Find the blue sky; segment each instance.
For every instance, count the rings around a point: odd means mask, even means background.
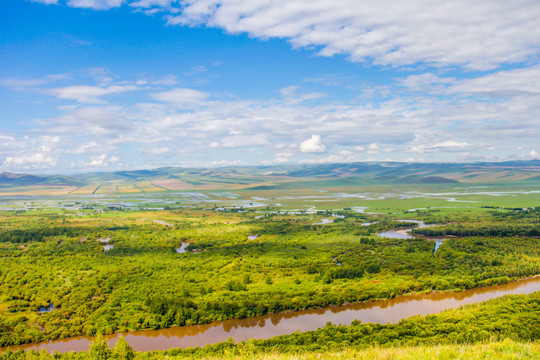
[[[366,2],[354,0],[4,0],[0,2],[0,148],[0,171],[43,173],[66,173],[179,166],[211,167],[216,166],[371,161],[464,162],[539,158],[540,112],[540,3],[536,1],[493,2],[464,0],[426,4],[424,0]]]

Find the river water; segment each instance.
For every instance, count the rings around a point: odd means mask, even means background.
[[[386,238],[405,239],[412,239],[416,236],[411,235],[410,230],[417,228],[424,228],[428,227],[437,226],[437,224],[426,224],[422,221],[418,220],[397,220],[395,221],[413,223],[418,224],[413,227],[408,227],[397,230],[389,230],[376,233],[376,235],[382,237]],[[422,236],[421,238],[427,239],[435,242],[433,253],[435,254],[437,250],[443,243],[448,237],[446,236]],[[371,222],[366,224],[372,224]]]
[[[263,339],[292,333],[298,330],[302,332],[318,329],[328,323],[349,325],[355,318],[364,323],[396,323],[403,319],[416,315],[434,314],[444,310],[456,308],[462,305],[480,302],[510,294],[529,294],[540,290],[540,276],[535,277],[506,284],[468,290],[460,292],[449,292],[425,294],[406,295],[386,300],[300,311],[272,314],[244,319],[235,319],[203,325],[176,327],[166,329],[121,333],[136,351],[164,350],[172,348],[182,348],[200,346],[225,341],[230,337],[237,342],[254,338]],[[21,349],[46,349],[51,352],[87,351],[92,337],[76,337],[67,339],[11,347],[12,350]],[[120,334],[106,336],[112,347]]]

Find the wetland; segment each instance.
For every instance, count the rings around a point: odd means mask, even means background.
[[[460,305],[515,293],[529,294],[538,290],[538,280],[515,281],[540,274],[540,241],[536,236],[540,213],[532,204],[540,201],[540,194],[533,191],[465,191],[461,189],[418,192],[393,190],[346,192],[340,189],[293,191],[246,191],[176,192],[149,194],[6,198],[1,198],[0,261],[0,345],[31,348],[39,341],[45,349],[64,351],[85,350],[96,334],[102,334],[113,342],[121,333],[136,350],[153,350],[214,344],[231,338],[238,342],[254,338],[271,340],[273,336],[318,331],[328,322],[350,326],[358,319],[363,323],[395,323],[410,316],[437,312]],[[65,348],[53,348],[54,344],[66,344]],[[526,289],[512,285],[528,283]]]

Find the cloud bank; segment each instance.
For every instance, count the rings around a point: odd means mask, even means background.
[[[159,69],[148,69],[148,73],[116,74],[100,65],[63,74],[42,74],[30,79],[10,76],[0,80],[0,86],[14,93],[35,96],[35,103],[55,104],[58,110],[39,117],[26,118],[26,130],[0,130],[0,160],[3,170],[19,170],[57,168],[79,170],[112,167],[136,167],[142,157],[155,166],[164,165],[208,166],[214,165],[383,160],[414,161],[451,161],[529,159],[538,157],[540,129],[540,2],[533,0],[499,1],[477,0],[456,0],[449,2],[411,1],[303,0],[34,0],[42,4],[105,11],[143,12],[163,19],[163,25],[222,29],[227,35],[247,34],[247,41],[285,39],[294,48],[301,48],[321,57],[343,57],[360,68],[372,70],[386,78],[383,84],[364,79],[347,84],[346,75],[332,72],[272,89],[274,96],[240,96],[221,84],[215,87],[185,80],[212,72],[213,65],[204,64],[170,74],[159,73]],[[220,81],[208,74],[208,81]]]

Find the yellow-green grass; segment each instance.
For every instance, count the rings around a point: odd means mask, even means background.
[[[75,186],[45,186],[33,185],[31,186],[17,187],[5,189],[0,190],[0,196],[21,195],[30,195],[28,196],[37,195],[66,195],[73,191],[74,191],[78,188]]]
[[[241,355],[228,355],[205,357],[203,358],[209,360],[225,359],[230,360],[243,359],[266,360],[312,360],[327,359],[344,360],[353,359],[362,360],[381,359],[404,360],[441,359],[491,359],[495,360],[518,359],[540,359],[540,342],[524,343],[509,340],[497,342],[473,344],[447,345],[389,347],[385,348],[374,346],[370,348],[360,350],[351,348],[346,348],[338,352],[310,352],[298,354],[294,353],[289,354],[277,353],[253,353],[249,351],[249,345],[247,345],[245,353]],[[181,357],[157,355],[151,359],[175,359]]]
[[[134,184],[129,184],[125,185],[118,185],[117,188],[118,193],[123,194],[131,194],[142,193],[142,190],[139,188]]]
[[[92,194],[99,186],[99,184],[90,184],[88,185],[82,186],[74,190],[69,193],[70,195],[85,194]]]

